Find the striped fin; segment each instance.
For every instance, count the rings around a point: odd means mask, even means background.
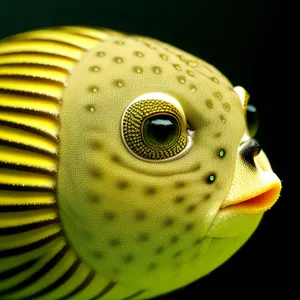
[[[59,153],[59,115],[63,92],[73,69],[84,53],[112,35],[118,37],[123,35],[109,30],[102,31],[96,29],[80,27],[60,27],[16,35],[0,43],[0,300],[83,300],[134,299],[144,292],[138,291],[133,287],[126,288],[97,274],[80,260],[65,238],[59,219],[56,201],[56,176]]]

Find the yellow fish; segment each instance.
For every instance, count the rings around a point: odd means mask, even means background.
[[[249,96],[243,87],[233,87],[229,80],[210,64],[173,46],[151,38],[125,34],[111,30],[80,27],[58,27],[19,34],[5,39],[0,44],[0,300],[128,300],[149,299],[182,287],[206,275],[222,264],[240,248],[256,229],[264,213],[276,202],[281,190],[281,182],[273,172],[267,157],[254,137],[256,126],[253,107],[248,104]]]

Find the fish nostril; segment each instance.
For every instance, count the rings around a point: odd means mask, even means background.
[[[258,141],[252,138],[247,141],[248,142],[243,143],[242,147],[240,151],[240,154],[242,158],[245,162],[246,163],[253,168],[256,168],[254,157],[258,156],[261,150],[261,147]]]

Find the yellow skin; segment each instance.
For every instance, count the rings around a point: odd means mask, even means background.
[[[255,231],[265,211],[273,205],[279,196],[282,183],[273,172],[265,154],[254,145],[247,126],[246,109],[249,96],[242,87],[235,87],[214,67],[202,60],[172,46],[150,38],[127,35],[109,30],[74,27],[60,27],[16,35],[0,43],[0,277],[0,299],[77,300],[93,300],[149,299],[187,285],[214,270],[236,252]],[[144,129],[149,117],[167,115],[177,120],[178,136],[171,145],[160,148],[149,144]]]

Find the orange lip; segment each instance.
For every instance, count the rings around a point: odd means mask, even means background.
[[[272,185],[268,187],[268,189],[263,191],[259,191],[259,193],[253,197],[246,199],[240,199],[225,206],[221,208],[222,211],[229,210],[236,213],[245,214],[255,214],[259,213],[264,212],[272,207],[277,200],[279,196],[281,188],[281,183],[277,182]]]

